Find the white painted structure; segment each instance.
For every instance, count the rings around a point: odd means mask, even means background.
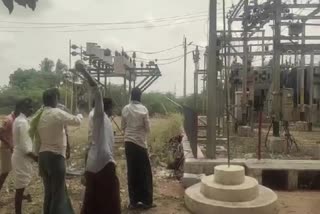
[[[195,214],[278,214],[277,201],[278,197],[272,190],[260,185],[256,179],[245,176],[245,172],[244,167],[240,166],[232,165],[229,167],[226,165],[215,166],[215,171],[214,175],[203,177],[200,183],[192,186],[187,189],[185,195],[185,202],[188,209]]]

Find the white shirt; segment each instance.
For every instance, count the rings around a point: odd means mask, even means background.
[[[28,121],[26,117],[22,112],[15,120],[13,124],[12,135],[13,133],[13,139],[14,151],[12,157],[12,162],[14,181],[14,185],[16,189],[20,189],[25,188],[29,185],[33,176],[33,172],[32,159],[26,155],[32,152],[32,141],[30,137],[28,132],[30,127]]]
[[[89,114],[88,117],[88,141],[90,145],[92,142],[92,137],[93,125],[93,121],[94,109],[92,109]]]
[[[44,109],[39,122],[38,127],[38,131],[41,141],[40,152],[48,151],[57,154],[62,155],[64,158],[66,154],[67,139],[66,138],[65,128],[64,127],[69,125],[72,126],[79,126],[82,119],[81,115],[74,116],[58,108],[44,107]]]
[[[147,148],[147,135],[150,131],[149,113],[146,107],[139,102],[134,101],[123,108],[122,113],[122,119],[121,126],[125,133],[125,142],[130,142],[135,143],[135,144],[144,148]]]
[[[89,117],[89,136],[90,134],[90,129],[92,134],[91,143],[88,155],[86,170],[90,172],[96,173],[102,170],[107,164],[111,162],[115,162],[113,155],[114,135],[111,121],[105,113],[104,111],[104,107],[101,93],[98,87],[92,88],[95,99],[95,106],[93,112],[92,120]]]
[[[20,114],[15,120],[13,124],[13,130],[12,128],[13,137],[14,153],[24,154],[25,155],[32,152],[33,144],[28,132],[30,128],[29,123],[26,116],[22,113],[20,113]]]

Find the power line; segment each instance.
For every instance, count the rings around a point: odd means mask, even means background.
[[[200,18],[202,19],[198,19],[187,21],[177,23],[173,23],[157,25],[142,26],[134,27],[115,28],[103,28],[93,29],[75,30],[70,30],[52,31],[47,31],[50,32],[80,32],[97,31],[114,31],[129,30],[142,29],[146,29],[162,27],[173,26],[177,25],[186,24],[202,21],[204,21],[208,19]]]
[[[133,52],[145,54],[151,54],[149,55],[161,53],[175,49],[184,45],[181,44],[179,45],[173,46],[173,47],[158,51],[151,52],[137,51],[126,51],[130,53],[131,52]]]
[[[151,60],[164,61],[168,61],[177,59],[182,57],[185,55],[178,55],[180,56],[176,56],[168,58],[159,58],[151,59],[136,57],[136,59],[141,60],[146,60],[153,61]],[[188,54],[192,53],[192,51],[190,51],[186,54]]]
[[[0,21],[0,23],[27,25],[28,26],[0,26],[0,28],[25,28],[29,29],[46,28],[50,29],[51,28],[56,28],[77,27],[97,26],[112,25],[127,25],[142,24],[146,24],[173,21],[177,21],[191,19],[200,18],[204,18],[208,15],[205,14],[201,14],[203,15],[190,15],[178,16],[163,18],[145,20],[135,21],[119,22],[99,23],[49,23],[43,24],[37,23],[39,24],[35,26],[31,26],[36,24],[34,23],[20,22],[16,22],[12,23],[10,22]]]
[[[196,13],[191,13],[183,15],[166,17],[151,19],[147,19],[132,21],[112,22],[86,22],[88,23],[82,22],[55,22],[57,23],[51,22],[26,22],[6,21],[0,21],[0,23],[13,24],[34,25],[46,25],[48,26],[57,25],[52,27],[55,27],[61,25],[66,26],[64,25],[73,26],[89,26],[110,25],[117,25],[138,24],[143,24],[153,22],[159,22],[177,20],[187,18],[194,18],[206,16],[209,15],[205,12],[198,12]]]
[[[188,20],[176,23],[171,23],[155,25],[137,26],[129,27],[125,27],[117,28],[119,27],[113,28],[101,28],[87,29],[83,29],[65,30],[57,30],[35,31],[28,31],[30,32],[66,32],[64,33],[71,32],[81,32],[100,31],[118,31],[125,30],[144,29],[148,29],[162,27],[173,26],[177,25],[186,24],[208,20],[205,18],[198,18],[200,19]],[[0,30],[0,32],[10,32],[13,30]],[[25,30],[24,30],[17,30],[14,32],[29,32]]]
[[[172,64],[178,62],[184,58],[183,56],[178,59],[171,62],[159,64],[156,65],[163,65],[161,66],[166,65]]]
[[[148,23],[151,21],[155,22],[168,20],[177,19],[185,17],[190,17],[198,15],[208,15],[208,11],[198,11],[200,12],[188,13],[184,15],[175,16],[158,18],[152,19],[148,19],[132,21],[111,22],[63,22],[27,22],[7,21],[0,21],[0,23],[15,24],[34,25],[79,25],[86,26],[95,25],[93,26],[100,25],[116,25],[135,24]],[[221,9],[220,12],[217,14],[221,14]]]

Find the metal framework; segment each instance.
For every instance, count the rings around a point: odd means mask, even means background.
[[[129,58],[125,52],[120,53],[116,52],[116,56],[112,56],[110,54],[110,62],[107,62],[96,56],[88,53],[88,49],[87,51],[82,50],[82,46],[80,49],[80,53],[75,52],[77,51],[72,51],[72,49],[78,49],[78,46],[74,45],[73,46],[70,41],[70,68],[71,66],[71,56],[75,56],[80,55],[82,60],[88,62],[88,70],[90,73],[105,90],[105,93],[107,93],[108,87],[108,78],[123,78],[123,100],[122,106],[128,103],[132,88],[136,87],[140,88],[142,92],[146,91],[158,78],[162,76],[161,72],[157,64],[153,61],[151,61],[146,64],[141,63],[140,67],[136,66],[136,55],[134,52],[132,58]],[[123,65],[124,68],[122,72],[117,71],[113,62],[115,57],[119,56],[125,58],[129,61],[131,66]],[[74,69],[69,70],[75,75]],[[74,87],[73,88],[73,94],[75,94]],[[106,49],[108,51],[111,53],[110,50]],[[106,55],[101,57],[107,57]]]
[[[223,66],[220,73],[232,77],[232,69],[236,66],[240,67],[239,77],[242,92],[240,105],[241,113],[240,121],[244,125],[248,124],[252,118],[250,114],[253,110],[253,98],[248,97],[247,93],[254,97],[254,87],[251,87],[254,82],[254,71],[260,70],[269,72],[271,76],[267,96],[272,102],[270,114],[274,122],[274,126],[273,134],[279,137],[279,122],[282,118],[281,93],[281,73],[294,67],[298,69],[298,79],[297,86],[300,92],[298,100],[299,102],[300,120],[311,123],[309,110],[309,117],[306,117],[306,111],[313,108],[314,102],[313,87],[319,87],[319,83],[314,79],[318,77],[314,70],[317,66],[314,63],[314,56],[320,56],[320,36],[316,35],[308,34],[307,28],[311,26],[320,26],[316,21],[320,19],[320,1],[316,0],[312,1],[302,1],[272,0],[258,1],[240,0],[237,4],[232,7],[227,16],[227,31],[217,31],[218,36],[222,44],[220,48],[221,55],[225,58]],[[205,80],[207,71],[198,67],[199,62],[195,61],[195,104],[197,99],[199,75],[203,75]],[[230,92],[231,103],[236,109],[235,96],[235,91],[241,89],[235,87],[231,81],[228,87],[235,89]],[[310,92],[309,101],[305,100],[304,92],[308,86]],[[306,86],[306,76],[314,83]],[[267,65],[266,57],[272,58]],[[310,59],[310,63],[306,63],[306,59]],[[226,44],[226,50],[221,49]],[[256,62],[261,60],[261,64]],[[238,60],[243,63],[238,63]]]

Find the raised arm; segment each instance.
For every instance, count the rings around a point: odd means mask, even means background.
[[[80,114],[79,114],[76,116],[75,116],[64,111],[60,109],[57,109],[58,112],[57,117],[59,117],[58,120],[62,121],[63,125],[66,126],[78,126],[80,125],[83,118],[84,117]]]
[[[87,80],[89,84],[92,88],[92,91],[94,95],[95,102],[94,113],[93,118],[103,118],[104,114],[104,109],[103,104],[102,95],[98,87],[98,85],[96,81],[89,73],[86,68],[85,64],[80,60],[78,62],[77,60],[75,67],[78,72]]]
[[[97,87],[98,85],[94,78],[90,75],[86,68],[86,65],[82,62],[84,61],[78,60],[75,65],[76,70],[81,74],[83,75],[83,76],[88,82],[91,87]]]
[[[144,118],[144,123],[145,131],[148,133],[150,133],[150,122],[149,117],[149,113],[148,111]]]
[[[127,121],[125,115],[124,117],[126,109],[126,108],[125,106],[123,110],[122,111],[121,124],[121,128],[124,132],[127,126]]]

